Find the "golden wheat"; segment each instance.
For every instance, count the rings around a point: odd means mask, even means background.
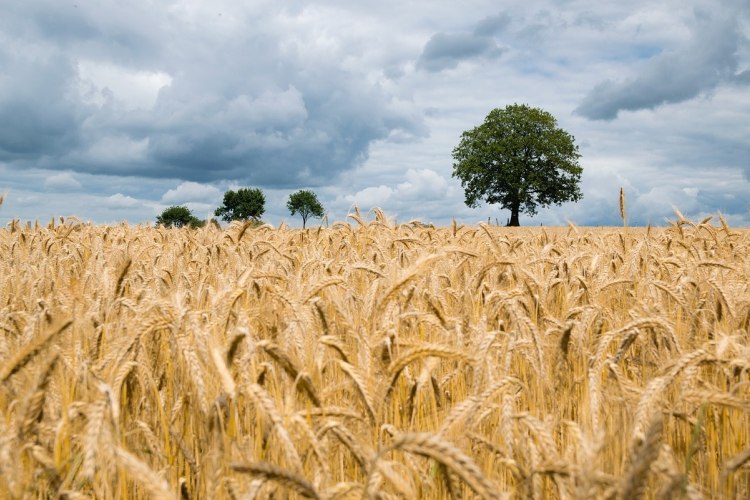
[[[97,227],[70,217],[41,226],[14,222],[0,232],[0,500],[22,498],[175,498],[466,499],[749,498],[750,490],[750,231],[729,228],[721,214],[718,225],[690,223],[682,214],[666,228],[517,228],[450,226],[442,229],[415,221],[397,226],[378,208],[372,222],[356,208],[349,223],[304,230],[236,223],[223,230],[211,225],[195,230],[120,225]],[[625,199],[621,189],[621,214],[625,223]]]

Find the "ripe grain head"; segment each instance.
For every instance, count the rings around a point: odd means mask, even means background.
[[[750,339],[744,334],[750,321],[749,232],[707,222],[695,225],[682,218],[669,229],[560,228],[436,227],[415,222],[396,226],[379,210],[372,221],[355,209],[356,228],[346,223],[307,232],[267,226],[169,230],[120,224],[100,228],[69,219],[43,226],[15,224],[0,233],[0,496],[130,498],[184,494],[194,498],[229,498],[241,494],[350,498],[377,493],[383,498],[449,498],[472,491],[480,497],[603,498],[619,493],[656,496],[672,491],[677,471],[689,471],[685,491],[720,497],[750,489],[747,467]],[[659,470],[653,452],[668,448],[674,464]],[[269,466],[232,472],[231,463]],[[657,416],[663,417],[663,433],[651,424]]]

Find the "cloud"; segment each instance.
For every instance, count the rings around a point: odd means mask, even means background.
[[[129,196],[126,196],[120,193],[117,193],[106,198],[105,199],[105,206],[110,209],[123,209],[132,208],[141,205],[141,202],[138,200]]]
[[[188,202],[184,204],[193,214],[199,218],[204,218],[209,216],[213,216],[214,211],[216,207],[216,204],[203,203],[199,202]]]
[[[77,70],[79,78],[78,86],[85,102],[89,102],[101,107],[107,104],[111,104],[115,96],[121,105],[123,110],[150,109],[154,106],[160,89],[170,84],[172,79],[169,73],[135,70],[105,62],[92,61],[83,59],[77,62]]]
[[[750,122],[750,54],[747,41],[750,3],[742,0],[717,0],[710,16],[693,10],[706,4],[698,0],[678,2],[616,2],[536,0],[514,4],[500,14],[496,2],[477,0],[467,6],[446,0],[399,2],[394,0],[250,2],[192,0],[186,2],[26,0],[0,3],[0,191],[10,191],[0,211],[0,227],[13,218],[33,219],[72,214],[96,223],[150,221],[171,204],[185,204],[201,219],[219,204],[222,190],[260,186],[268,198],[264,221],[302,223],[284,207],[289,194],[299,189],[314,189],[333,221],[343,219],[354,201],[364,210],[377,205],[402,220],[417,218],[441,224],[507,219],[508,212],[493,204],[467,209],[460,184],[451,178],[452,152],[463,132],[481,123],[490,110],[519,101],[550,111],[582,147],[583,201],[543,210],[521,224],[620,224],[617,196],[620,185],[628,190],[628,211],[634,224],[673,218],[672,203],[688,217],[720,210],[737,223],[750,224],[747,201],[750,184]],[[45,180],[65,171],[86,188],[74,191],[45,188]],[[658,113],[622,111],[660,108]]]
[[[735,83],[741,85],[750,85],[750,70],[746,70],[734,76],[732,80]]]
[[[4,42],[0,47],[0,129],[0,161],[8,162],[37,159],[45,155],[52,155],[78,147],[81,141],[80,129],[87,115],[86,104],[69,99],[69,89],[76,79],[75,67],[71,60],[63,55],[56,57],[43,57],[25,56],[21,50],[12,51]]]
[[[188,7],[153,6],[145,18],[139,6],[111,1],[76,7],[43,0],[4,9],[0,26],[11,40],[0,51],[0,159],[18,168],[64,169],[95,174],[178,179],[200,183],[232,179],[263,187],[328,184],[336,175],[359,166],[368,158],[371,145],[378,140],[417,141],[429,134],[420,110],[410,99],[384,87],[347,61],[358,57],[364,45],[358,30],[325,34],[328,12],[324,6],[285,10],[250,5],[228,4],[221,6],[222,16],[217,16],[217,6],[199,2]]]
[[[411,200],[421,202],[441,200],[453,190],[446,179],[431,169],[408,169],[405,175],[406,181],[397,185],[397,190],[398,196],[405,200]]]
[[[495,16],[489,16],[479,21],[475,26],[473,33],[478,36],[491,36],[499,34],[509,26],[511,22],[511,17],[506,13],[501,13]]]
[[[24,206],[34,205],[38,204],[40,199],[39,196],[35,195],[28,195],[26,196],[21,196],[17,198],[17,201],[19,205]]]
[[[368,187],[359,191],[353,195],[346,195],[344,198],[346,201],[364,208],[370,208],[386,206],[389,202],[391,197],[395,191],[393,188],[383,185],[376,187]]]
[[[168,190],[161,198],[162,203],[174,205],[179,205],[191,202],[196,203],[201,202],[211,204],[219,203],[222,198],[223,192],[214,186],[201,184],[188,181],[180,184],[177,188]]]
[[[572,24],[576,27],[588,27],[600,31],[604,30],[608,27],[608,23],[603,19],[590,10],[586,10],[578,14]]]
[[[721,83],[734,81],[743,82],[746,78],[744,73],[735,76],[739,62],[738,51],[741,45],[747,41],[736,18],[718,18],[701,11],[696,11],[692,35],[688,41],[674,50],[666,50],[651,58],[645,63],[637,76],[618,81],[605,80],[597,84],[573,112],[590,120],[614,120],[621,111],[652,110],[661,105],[679,103],[712,91]]]
[[[62,173],[56,174],[49,177],[44,181],[44,187],[49,190],[58,191],[64,191],[80,189],[82,186],[69,172],[63,172]]]
[[[477,23],[472,33],[447,33],[441,32],[434,34],[426,44],[416,64],[416,68],[425,70],[429,72],[438,72],[448,69],[454,69],[463,61],[480,58],[494,59],[499,57],[506,51],[495,42],[492,37],[510,24],[510,17],[506,14],[487,17]]]
[[[397,184],[393,187],[385,185],[367,187],[354,194],[343,196],[333,204],[341,206],[355,204],[364,210],[369,210],[375,207],[381,207],[396,215],[405,209],[410,213],[428,217],[444,216],[446,205],[455,200],[459,194],[457,188],[453,186],[441,175],[430,169],[409,169],[404,173],[405,181]],[[414,206],[419,206],[415,213]]]
[[[673,214],[672,208],[675,207],[682,212],[690,214],[700,210],[700,205],[698,201],[698,190],[694,188],[680,188],[672,186],[657,186],[652,188],[647,192],[639,195],[633,205],[633,212],[639,218],[650,220],[661,223],[660,217],[664,217],[664,214]]]

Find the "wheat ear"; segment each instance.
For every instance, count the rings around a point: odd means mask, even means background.
[[[340,482],[324,491],[322,498],[325,500],[340,500],[352,497],[360,500],[364,491],[362,484],[355,482]]]
[[[276,408],[275,403],[263,388],[256,384],[248,384],[246,387],[247,392],[256,404],[273,424],[275,430],[282,442],[285,454],[288,461],[293,465],[295,470],[301,469],[301,462],[297,451],[286,428],[284,427],[282,419]]]
[[[321,498],[314,487],[308,480],[303,477],[270,463],[230,463],[229,468],[234,471],[240,473],[255,476],[259,476],[269,481],[272,481],[305,497],[317,500]]]
[[[224,359],[218,349],[213,346],[210,350],[212,359],[225,392],[232,397],[234,397],[236,389],[236,385]]]
[[[321,403],[316,391],[313,383],[309,376],[300,370],[292,359],[276,344],[268,341],[264,341],[258,343],[270,357],[280,365],[284,370],[308,396],[315,406],[321,407]]]
[[[54,338],[68,328],[72,324],[72,320],[67,320],[60,326],[36,341],[28,345],[17,354],[13,359],[8,362],[0,372],[0,383],[4,383],[14,374],[20,370],[50,342]]]
[[[136,420],[135,423],[138,428],[139,428],[152,456],[162,459],[164,455],[163,451],[158,439],[149,426],[146,422],[140,420]]]
[[[350,364],[342,360],[336,360],[342,370],[353,380],[363,402],[369,418],[373,426],[376,425],[376,418],[373,403],[373,398],[364,381],[355,368]]]
[[[30,433],[36,423],[42,420],[47,386],[49,382],[51,374],[59,358],[59,354],[55,353],[46,363],[46,366],[42,368],[31,391],[25,404],[25,409],[22,413],[23,415],[22,422],[22,433],[26,435]]]
[[[234,335],[230,338],[229,344],[226,351],[225,360],[227,367],[231,367],[235,357],[239,349],[240,344],[242,340],[248,336],[248,331],[238,328]]]
[[[130,268],[133,260],[129,257],[127,257],[120,267],[118,271],[118,276],[116,280],[115,291],[114,296],[119,297],[121,293],[123,281],[128,272]]]
[[[117,463],[136,481],[144,487],[151,497],[155,500],[175,500],[175,497],[170,490],[169,486],[161,477],[135,456],[120,447],[115,447],[114,450]]]
[[[63,500],[89,500],[92,498],[76,491],[68,490],[64,490],[59,493],[59,497]]]
[[[341,357],[344,362],[350,363],[348,356],[345,351],[345,347],[343,343],[336,337],[331,335],[326,335],[319,338],[318,342],[322,344],[330,347],[337,351]]]
[[[199,358],[193,346],[189,344],[186,335],[176,335],[177,344],[181,350],[186,367],[192,381],[196,394],[196,399],[198,399],[198,405],[203,415],[207,415],[209,410],[207,399],[207,392],[205,384],[203,369]]]
[[[371,461],[374,456],[374,452],[370,449],[363,448],[349,428],[339,422],[331,421],[318,430],[318,439],[322,438],[326,432],[331,431],[341,443],[349,449],[356,460],[365,471],[367,471]]]
[[[725,463],[721,474],[725,477],[730,473],[732,473],[749,461],[750,461],[750,446],[744,450],[738,453],[733,456],[727,461]]]
[[[657,377],[649,382],[644,390],[635,412],[631,442],[631,448],[635,448],[642,443],[646,436],[644,436],[644,428],[648,421],[652,420],[652,416],[661,403],[662,394],[669,384],[671,380],[667,377]],[[659,410],[658,414],[662,413]]]
[[[93,480],[97,466],[96,459],[99,454],[100,438],[103,431],[105,416],[109,403],[109,399],[105,397],[96,402],[89,414],[86,429],[86,437],[84,447],[84,455],[82,471],[83,477]]]
[[[398,377],[405,367],[414,361],[423,357],[429,356],[446,358],[451,359],[461,359],[467,362],[471,362],[472,358],[462,352],[447,346],[427,344],[411,349],[402,356],[391,363],[387,370],[392,377],[386,391],[386,397],[389,395]]]
[[[310,300],[321,291],[327,287],[343,283],[343,278],[336,276],[325,279],[313,286],[310,291],[306,295],[303,301],[306,302]]]
[[[646,479],[651,465],[657,457],[659,453],[659,442],[661,438],[663,424],[660,415],[653,420],[649,428],[644,441],[637,454],[631,463],[630,471],[626,477],[623,486],[622,500],[636,500],[642,498]]]
[[[732,396],[731,394],[704,390],[695,389],[686,391],[681,395],[681,399],[696,402],[705,402],[750,413],[750,402],[740,397]]]
[[[390,300],[412,280],[435,261],[444,255],[441,253],[436,253],[421,258],[412,266],[404,272],[401,276],[385,293],[373,309],[373,318],[379,315],[380,312]]]
[[[428,433],[397,434],[390,446],[383,449],[376,457],[370,469],[372,471],[376,470],[379,458],[392,451],[399,450],[431,458],[442,464],[457,475],[465,482],[483,499],[500,500],[500,496],[495,485],[488,480],[479,467],[467,456],[452,444]],[[368,487],[370,484],[371,474],[368,478]]]

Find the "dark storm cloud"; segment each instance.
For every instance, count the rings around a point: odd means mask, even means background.
[[[431,72],[438,72],[443,70],[456,68],[461,61],[482,57],[496,58],[503,54],[504,49],[498,46],[493,37],[507,27],[510,23],[510,18],[506,13],[495,16],[490,16],[478,22],[472,33],[435,33],[426,44],[416,64],[417,69],[421,69]]]
[[[647,61],[637,76],[620,81],[606,80],[596,85],[573,112],[590,120],[614,120],[622,110],[632,111],[655,108],[662,105],[682,102],[711,91],[724,82],[741,81],[745,79],[744,74],[734,75],[738,68],[738,50],[741,44],[747,40],[743,35],[736,18],[717,19],[708,14],[697,10],[691,40],[674,51],[665,51]]]
[[[0,160],[22,168],[35,167],[114,175],[172,178],[205,182],[231,178],[263,186],[318,185],[366,160],[371,142],[378,140],[414,141],[429,134],[419,111],[411,103],[400,101],[358,72],[343,67],[341,61],[349,56],[346,45],[331,53],[330,47],[318,46],[315,34],[304,32],[289,33],[271,13],[256,15],[240,9],[215,19],[156,8],[147,12],[121,5],[102,11],[94,7],[62,10],[59,5],[33,2],[26,8],[16,5],[1,24],[14,50],[0,55]],[[172,83],[161,88],[153,108],[126,106],[129,89],[114,92],[102,84],[87,79],[76,62],[82,60],[100,72],[117,71],[143,76],[158,72],[169,76]]]
[[[77,147],[80,143],[79,129],[89,111],[85,105],[71,101],[67,97],[76,78],[76,67],[71,61],[63,57],[31,59],[22,57],[0,47],[0,125],[0,161],[27,160]]]

